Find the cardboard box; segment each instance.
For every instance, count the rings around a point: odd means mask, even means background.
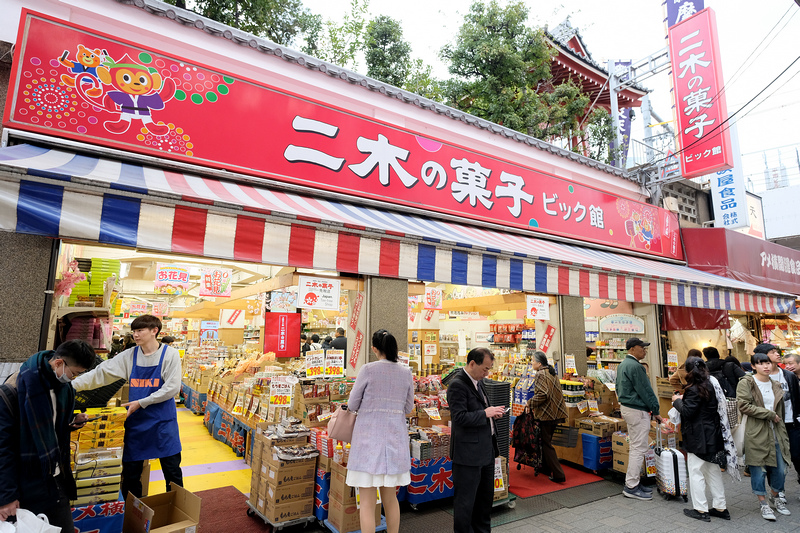
[[[612,469],[619,472],[626,473],[629,460],[629,454],[625,453],[619,453],[614,450],[612,461]]]
[[[298,468],[302,466],[306,466],[310,464],[316,466],[317,457],[306,458],[308,459],[292,460],[283,460],[279,459],[275,450],[271,448],[270,453],[266,455],[267,459],[266,462],[271,465],[281,468]],[[262,453],[262,464],[264,461],[265,455]]]
[[[282,467],[267,463],[262,464],[261,472],[263,477],[265,477],[269,483],[278,486],[301,483],[313,480],[316,470],[316,459],[308,461],[303,461],[301,465],[293,467]]]
[[[279,487],[268,484],[266,486],[266,492],[259,495],[265,499],[267,506],[279,506],[294,501],[309,499],[313,500],[314,492],[314,480],[307,482],[287,485]]]
[[[328,472],[331,472],[331,464],[334,460],[330,457],[327,457],[319,454],[317,462],[317,467],[323,469]]]
[[[122,529],[123,533],[187,533],[195,531],[200,519],[201,499],[182,487],[172,483],[170,492],[146,497],[139,499],[131,494],[127,497]]]
[[[341,533],[349,533],[355,531],[360,531],[360,513],[354,501],[352,504],[344,504],[332,497],[329,501],[329,508],[328,521]],[[380,524],[381,520],[380,513],[381,505],[377,503],[375,513],[376,524]]]
[[[597,417],[588,417],[577,420],[578,427],[581,432],[601,437],[610,436],[616,429],[614,424],[606,421],[598,420]]]
[[[313,515],[313,496],[304,500],[286,503],[278,505],[272,504],[268,501],[264,505],[264,514],[271,523],[278,523],[293,520]]]
[[[75,475],[75,479],[99,478],[104,477],[121,475],[122,471],[122,465],[113,467],[103,468],[100,467],[93,469],[78,470]]]
[[[355,504],[356,500],[355,489],[348,486],[346,483],[347,468],[339,463],[332,462],[331,467],[330,498],[338,500],[341,504]]]
[[[110,492],[79,496],[74,500],[71,501],[73,506],[80,506],[93,505],[105,502],[116,501],[119,496],[119,487],[115,487],[117,489]]]
[[[615,454],[628,454],[630,445],[627,434],[622,432],[616,432],[611,436],[612,442],[612,452]]]
[[[501,462],[503,482],[503,490],[494,492],[493,501],[502,500],[508,498],[509,494],[508,490],[509,486],[508,471],[507,459],[503,456],[500,456]]]
[[[111,476],[94,478],[90,478],[80,479],[76,480],[76,487],[81,488],[92,487],[106,485],[119,485],[121,482],[121,478],[120,474],[115,476]]]

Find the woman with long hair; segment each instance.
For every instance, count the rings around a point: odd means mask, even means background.
[[[728,464],[729,457],[724,435],[728,436],[728,441],[732,444],[732,438],[725,408],[725,397],[721,387],[717,380],[709,375],[706,363],[699,357],[688,357],[685,363],[686,377],[687,384],[682,395],[678,394],[673,395],[673,405],[680,413],[684,447],[688,453],[687,464],[689,479],[689,487],[693,508],[684,510],[684,514],[692,518],[710,522],[711,516],[730,520],[730,514],[727,508],[722,475],[720,467],[736,470],[735,453],[732,449],[733,465]],[[711,493],[712,505],[709,509],[706,488]]]
[[[532,366],[536,372],[533,397],[529,399],[527,407],[539,423],[541,432],[542,472],[549,475],[550,480],[557,482],[564,482],[566,478],[552,443],[552,439],[556,426],[567,418],[567,412],[561,389],[559,380],[554,369],[549,363],[545,353],[537,350],[533,357]]]
[[[748,417],[745,428],[744,449],[745,462],[749,468],[752,492],[758,497],[762,518],[772,521],[777,520],[769,504],[784,516],[791,514],[781,493],[784,491],[785,467],[790,457],[788,435],[784,422],[784,394],[780,384],[770,378],[773,363],[766,353],[754,353],[751,358],[751,363],[755,373],[740,380],[737,389],[737,399],[740,412]],[[765,489],[768,480],[770,490]]]
[[[380,493],[389,533],[399,533],[400,511],[395,488],[410,484],[410,461],[409,440],[405,416],[414,408],[414,389],[412,376],[408,367],[398,364],[398,345],[394,336],[382,328],[374,333],[372,339],[372,351],[378,360],[364,365],[360,370],[349,398],[348,409],[358,413],[354,427],[346,481],[347,486],[359,487],[360,501],[360,523],[362,532],[375,532],[375,509],[378,489]]]

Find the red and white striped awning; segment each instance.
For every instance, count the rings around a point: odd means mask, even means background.
[[[24,144],[0,149],[0,229],[19,232],[217,258],[392,277],[635,302],[767,313],[791,313],[796,309],[793,296],[675,264],[614,253],[531,237],[280,191],[267,188]]]

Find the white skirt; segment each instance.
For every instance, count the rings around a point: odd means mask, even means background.
[[[351,487],[393,487],[410,485],[411,480],[409,470],[401,474],[374,474],[348,469],[346,479],[346,484]]]

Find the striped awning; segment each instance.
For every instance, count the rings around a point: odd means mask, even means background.
[[[635,302],[767,313],[795,313],[794,296],[670,263],[555,242],[527,236],[307,196],[239,183],[23,144],[0,149],[0,229],[19,232],[208,257],[381,276]]]

